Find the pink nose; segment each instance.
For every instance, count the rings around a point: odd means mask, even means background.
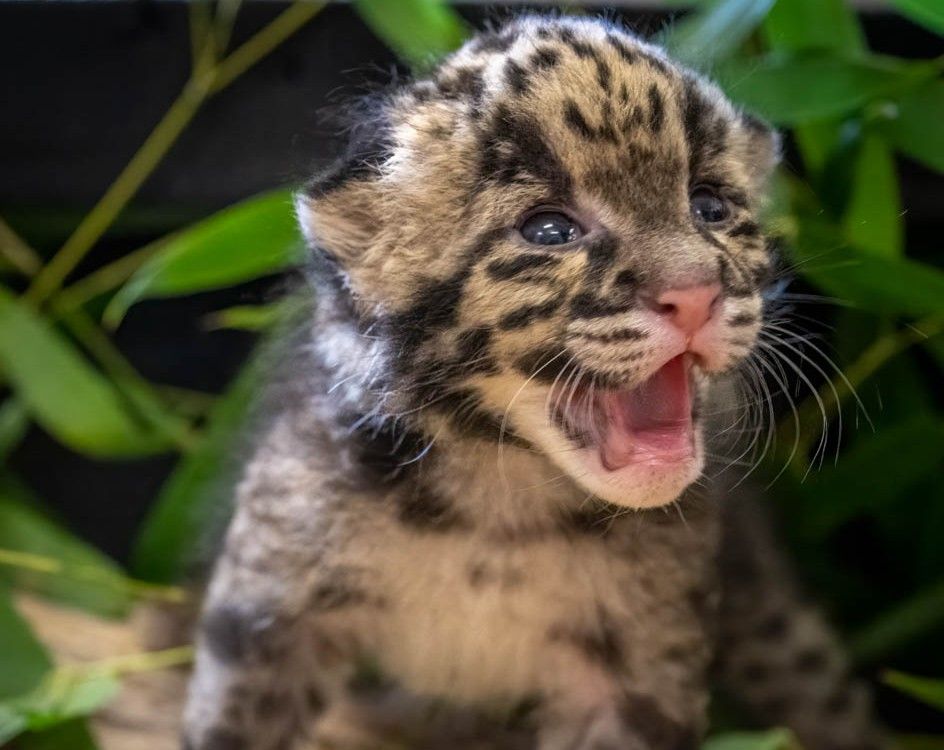
[[[677,328],[689,335],[695,334],[710,320],[721,294],[720,283],[707,284],[667,290],[646,301],[649,307],[672,323]]]

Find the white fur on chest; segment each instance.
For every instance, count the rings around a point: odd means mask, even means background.
[[[486,701],[520,698],[538,690],[548,663],[548,632],[564,623],[582,624],[593,620],[600,602],[619,607],[619,589],[611,568],[613,562],[598,544],[573,544],[561,538],[515,546],[489,544],[474,535],[411,536],[383,553],[384,587],[390,606],[377,626],[377,648],[383,670],[414,691],[466,701]]]

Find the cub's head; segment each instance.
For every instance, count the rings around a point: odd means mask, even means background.
[[[349,156],[299,197],[298,210],[306,236],[339,274],[360,324],[384,340],[385,412],[417,421],[427,434],[462,436],[540,450],[588,491],[612,503],[643,508],[672,502],[703,468],[703,436],[697,406],[716,375],[730,369],[751,352],[762,321],[761,289],[772,266],[755,216],[765,181],[777,160],[777,139],[763,124],[735,110],[716,87],[668,60],[660,50],[611,25],[595,20],[525,18],[471,40],[428,78],[408,84],[379,103],[376,112],[356,128]]]

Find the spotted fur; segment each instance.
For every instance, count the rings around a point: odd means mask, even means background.
[[[187,714],[188,748],[379,748],[429,701],[454,716],[470,711],[493,728],[489,748],[513,740],[541,750],[684,750],[696,747],[706,728],[707,681],[719,594],[717,557],[721,524],[713,493],[687,491],[705,463],[699,423],[698,455],[683,472],[642,471],[623,483],[595,479],[576,462],[589,437],[564,419],[553,396],[582,380],[602,389],[633,389],[660,366],[666,347],[646,300],[660,289],[713,282],[723,288],[710,350],[703,358],[696,405],[712,398],[712,384],[750,353],[763,319],[761,291],[773,265],[757,221],[765,182],[778,157],[776,135],[732,106],[717,88],[622,29],[596,20],[526,17],[473,39],[426,78],[404,85],[381,100],[336,168],[318,176],[298,198],[298,216],[312,247],[316,300],[311,345],[296,353],[298,380],[246,470],[226,545],[209,590]],[[536,206],[567,207],[587,231],[567,247],[529,246],[517,231],[521,217]],[[356,689],[366,664],[398,698],[395,721],[380,721]],[[713,187],[731,209],[727,221],[708,227],[692,220],[689,193],[699,184]],[[820,662],[828,639],[821,632],[770,680],[827,671]],[[856,748],[868,726],[857,724],[843,734],[841,748]],[[461,747],[412,736],[411,747]],[[798,712],[768,712],[787,721]],[[806,737],[822,737],[798,722]]]

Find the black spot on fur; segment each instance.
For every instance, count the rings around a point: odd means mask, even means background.
[[[507,84],[516,95],[524,95],[528,90],[529,86],[528,75],[527,71],[523,68],[513,59],[508,59],[505,64],[504,71],[504,76]]]
[[[619,303],[613,303],[590,292],[581,292],[571,301],[570,310],[572,317],[580,319],[589,319],[619,314],[631,310],[634,306],[634,302],[630,301]]]
[[[758,626],[757,633],[760,638],[767,640],[783,640],[787,635],[789,631],[789,619],[782,613],[775,613],[766,617]]]
[[[348,414],[340,418],[341,425],[347,425],[351,435],[354,461],[366,470],[365,478],[369,484],[394,481],[403,477],[405,470],[416,458],[422,454],[429,442],[425,436],[401,423],[391,419],[365,419],[362,415]]]
[[[634,64],[637,60],[637,54],[626,45],[619,37],[614,34],[608,34],[606,38],[608,43],[617,51],[623,61],[629,64]]]
[[[372,597],[364,590],[347,584],[342,580],[327,581],[316,587],[312,593],[310,602],[313,610],[322,612],[369,604],[373,606],[380,604],[376,597]]]
[[[481,69],[477,68],[462,68],[455,71],[451,77],[438,83],[441,94],[449,99],[467,98],[476,104],[482,100],[484,92],[484,82]]]
[[[614,279],[614,286],[635,290],[639,287],[639,281],[637,276],[632,270],[626,269],[619,272]]]
[[[305,704],[308,711],[314,715],[320,714],[324,709],[326,705],[325,699],[320,689],[314,685],[310,685],[306,688],[304,696]]]
[[[604,333],[595,333],[585,332],[578,334],[578,338],[601,343],[608,344],[620,342],[646,340],[650,335],[641,329],[627,327]]]
[[[493,32],[480,34],[472,45],[472,51],[477,53],[484,52],[496,52],[500,53],[505,52],[514,44],[518,37],[518,33],[514,31],[507,31],[499,33]]]
[[[492,279],[501,281],[513,279],[535,269],[558,265],[561,260],[559,256],[533,253],[523,253],[509,260],[494,260],[487,266],[486,271]]]
[[[568,98],[565,103],[564,116],[564,122],[573,132],[586,140],[593,142],[598,141],[607,141],[616,144],[618,140],[615,132],[609,123],[605,123],[598,128],[591,126],[575,101]]]
[[[585,245],[588,264],[587,273],[589,278],[595,282],[600,279],[603,273],[611,268],[616,259],[618,242],[613,235],[607,234],[602,237]]]
[[[530,56],[529,61],[530,66],[537,70],[545,70],[553,68],[559,63],[560,57],[560,53],[555,48],[544,46],[539,48]]]
[[[599,85],[604,92],[608,94],[610,90],[612,75],[609,65],[601,59],[595,58],[597,73],[597,80]]]
[[[545,139],[540,125],[533,119],[524,115],[513,113],[505,106],[497,106],[490,125],[480,140],[481,163],[480,174],[483,183],[496,182],[506,184],[537,181],[543,183],[563,202],[567,202],[572,188],[570,176]]]
[[[451,503],[420,486],[411,491],[404,494],[398,500],[398,518],[404,525],[417,530],[435,532],[448,532],[460,529],[467,528],[468,525]]]
[[[256,698],[254,706],[254,713],[256,717],[262,720],[267,721],[277,717],[281,717],[290,712],[292,708],[292,704],[291,697],[286,693],[275,691],[264,691]]]
[[[728,326],[736,327],[753,325],[757,323],[759,319],[755,314],[749,313],[740,313],[731,317],[727,322]]]
[[[648,91],[649,107],[649,126],[653,133],[659,133],[663,127],[665,116],[665,107],[663,98],[656,84],[651,84]]]
[[[477,261],[487,253],[498,239],[506,235],[508,231],[505,227],[483,232],[471,246],[461,267],[449,278],[425,283],[415,296],[416,303],[407,310],[391,317],[387,324],[390,335],[399,339],[397,366],[401,369],[409,369],[413,356],[424,340],[453,325],[456,319],[457,303],[461,299],[464,287]]]
[[[757,224],[751,221],[745,221],[738,224],[727,233],[729,237],[757,237],[760,233],[760,229]]]
[[[513,330],[525,327],[539,320],[547,318],[560,308],[564,301],[564,296],[559,296],[542,303],[523,306],[503,316],[499,322],[499,327],[504,330]]]
[[[266,633],[270,628],[270,618],[263,612],[241,608],[233,604],[221,604],[209,610],[204,616],[201,625],[202,634],[208,650],[216,659],[225,664],[234,664],[244,662],[258,654]]]
[[[828,653],[820,649],[810,648],[799,652],[796,656],[795,662],[797,670],[803,673],[810,673],[821,672],[825,670],[829,663],[829,657]]]
[[[612,624],[607,616],[601,614],[600,621],[594,629],[575,629],[568,626],[555,626],[548,633],[549,640],[556,643],[566,643],[578,651],[589,661],[614,670],[619,669],[623,664],[624,655],[623,646],[617,630]]]
[[[540,347],[529,351],[519,357],[515,362],[515,368],[527,377],[533,377],[536,381],[548,383],[553,382],[562,374],[569,363],[568,353],[560,346],[551,345],[544,347]]]
[[[249,745],[245,737],[230,728],[219,727],[212,730],[208,733],[201,743],[194,743],[190,746],[195,750],[249,750]]]
[[[620,514],[620,509],[608,502],[596,498],[591,506],[562,513],[562,530],[600,538],[610,535],[608,534],[614,529],[614,521]]]
[[[498,371],[498,365],[490,355],[490,346],[492,338],[492,330],[487,327],[480,327],[461,332],[457,339],[457,357],[464,364],[467,374],[478,373],[493,373]]]
[[[621,712],[627,725],[644,739],[647,747],[659,748],[666,750],[697,750],[698,740],[695,732],[691,727],[685,726],[667,716],[653,698],[645,695],[630,692],[623,698]]]
[[[740,674],[743,679],[749,682],[756,683],[764,682],[770,677],[771,671],[769,666],[765,663],[752,661],[745,664],[740,670]]]

